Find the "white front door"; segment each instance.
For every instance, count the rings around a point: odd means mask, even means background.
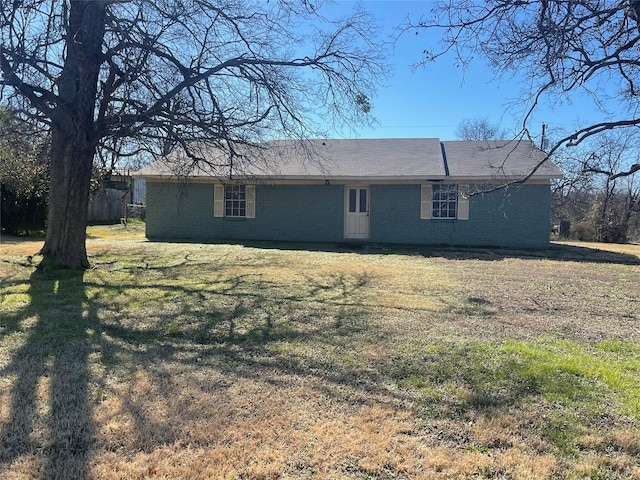
[[[352,239],[365,239],[369,238],[369,187],[346,187],[345,194],[345,238]]]

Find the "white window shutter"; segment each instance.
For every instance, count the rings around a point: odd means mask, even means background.
[[[246,209],[246,218],[255,218],[255,185],[246,185],[245,189]]]
[[[224,217],[224,186],[221,184],[214,184],[214,217]]]
[[[432,185],[421,185],[421,208],[420,219],[432,219]]]
[[[458,194],[457,217],[458,220],[469,220],[469,197],[464,195],[459,192]]]

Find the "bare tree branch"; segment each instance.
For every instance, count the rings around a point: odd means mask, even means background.
[[[501,0],[443,0],[436,2],[430,13],[415,21],[408,20],[402,32],[418,32],[423,29],[438,30],[442,35],[442,45],[436,49],[424,49],[421,65],[425,65],[447,54],[453,54],[462,65],[467,65],[470,58],[480,55],[488,60],[498,76],[524,73],[531,79],[532,91],[523,91],[523,98],[528,105],[523,116],[522,131],[529,131],[529,121],[542,98],[559,100],[579,91],[587,93],[600,107],[613,95],[628,107],[629,116],[582,127],[558,141],[558,145],[576,146],[587,139],[613,130],[637,128],[640,123],[635,114],[640,108],[640,93],[637,86],[640,81],[640,59],[637,54],[640,43],[640,3],[623,0],[533,0],[523,1]],[[608,174],[612,178],[634,175],[638,170],[628,165]]]

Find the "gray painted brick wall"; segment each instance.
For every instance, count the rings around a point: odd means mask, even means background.
[[[224,239],[235,240],[281,240],[330,242],[343,240],[343,205],[344,187],[336,185],[277,185],[256,185],[256,219],[215,218],[213,214],[213,184],[190,184],[179,187],[175,184],[147,182],[147,199],[146,232],[148,237],[181,238],[212,240]]]
[[[344,242],[344,185],[256,185],[256,219],[214,218],[213,213],[213,184],[184,184],[147,182],[147,201],[146,228],[148,238],[173,238],[211,240],[274,240],[336,242]],[[370,190],[370,241],[384,243],[508,246],[515,247],[545,247],[549,242],[550,186],[542,184],[532,184],[470,197],[469,220],[420,220],[420,185],[371,185]]]
[[[393,243],[461,245],[478,245],[532,247],[548,246],[550,222],[550,186],[541,184],[516,186],[486,194],[473,195],[470,199],[469,220],[420,220],[420,185],[371,185],[371,215],[370,238],[372,242]]]

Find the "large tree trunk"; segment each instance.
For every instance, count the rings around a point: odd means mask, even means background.
[[[95,148],[84,146],[80,138],[84,132],[61,132],[55,129],[52,135],[51,156],[49,209],[46,241],[41,253],[52,257],[59,266],[72,269],[87,268],[89,264],[86,251],[86,228],[89,194],[92,166]]]
[[[58,96],[60,101],[53,116],[50,181],[50,199],[47,236],[41,253],[52,257],[59,266],[66,268],[87,268],[89,264],[86,252],[86,224],[90,184],[93,159],[100,136],[95,130],[95,111],[99,68],[102,62],[102,45],[105,28],[105,2],[97,0],[70,0],[66,40],[66,56],[63,70],[57,82]]]

